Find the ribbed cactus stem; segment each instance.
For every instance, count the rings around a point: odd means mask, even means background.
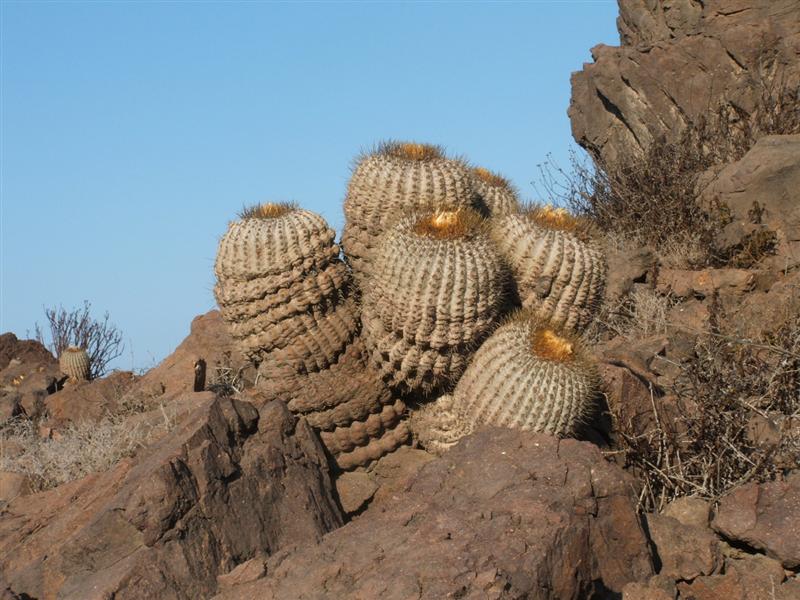
[[[511,183],[504,177],[480,166],[472,169],[473,181],[476,192],[489,214],[493,216],[516,213],[520,211],[520,205],[517,193]]]
[[[85,349],[75,346],[70,346],[63,350],[59,358],[59,368],[64,374],[68,376],[69,380],[74,382],[79,381],[85,381],[90,379],[91,371],[90,359]]]
[[[435,452],[444,450],[480,426],[489,425],[541,432],[559,436],[574,436],[593,410],[598,378],[594,364],[579,340],[563,330],[523,312],[499,328],[480,348],[450,396],[445,396],[418,411],[412,418],[412,424],[421,442]]]
[[[590,324],[603,296],[607,268],[605,258],[597,245],[586,239],[583,223],[563,208],[547,206],[532,208],[518,214],[508,214],[492,220],[494,241],[512,269],[521,306],[535,311],[539,317],[576,332],[582,332]]]
[[[379,237],[404,213],[415,210],[455,210],[461,208],[476,208],[477,201],[469,169],[462,160],[448,158],[440,147],[423,144],[387,142],[358,160],[349,183],[344,206],[346,221],[342,236],[342,244],[357,282],[362,283],[369,270]]]
[[[496,324],[504,305],[507,275],[504,265],[484,230],[483,220],[474,210],[461,209],[454,211],[436,211],[406,216],[383,237],[363,298],[362,317],[365,338],[373,359],[390,384],[403,390],[429,393],[458,379],[471,352]]]

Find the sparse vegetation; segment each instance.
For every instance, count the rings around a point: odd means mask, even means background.
[[[653,426],[641,433],[617,411],[614,415],[618,432],[618,448],[623,452],[627,465],[642,481],[641,504],[644,510],[657,510],[676,497],[687,495],[716,499],[729,490],[750,481],[766,481],[800,465],[800,315],[795,315],[773,333],[755,342],[724,335],[718,328],[699,340],[694,358],[685,364],[672,392],[677,403],[673,414],[678,416],[672,421],[663,409],[663,405],[654,399],[651,414]]]
[[[124,349],[122,333],[109,320],[109,315],[107,311],[101,320],[94,319],[91,315],[91,304],[84,300],[83,307],[67,310],[62,306],[55,308],[45,308],[49,332],[49,341],[46,341],[44,332],[37,322],[35,326],[35,337],[57,357],[67,348],[71,346],[85,349],[89,357],[90,379],[106,375],[109,363],[120,356]]]

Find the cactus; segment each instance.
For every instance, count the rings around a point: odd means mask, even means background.
[[[63,350],[59,358],[59,368],[64,374],[68,376],[69,380],[74,382],[79,381],[86,381],[90,379],[90,359],[85,349],[74,346],[70,346]]]
[[[361,157],[354,168],[344,205],[346,221],[342,237],[342,244],[357,281],[361,283],[369,268],[379,236],[402,214],[411,210],[475,208],[478,201],[473,188],[473,180],[467,166],[461,160],[447,158],[441,148],[424,144],[387,142],[378,146],[376,150]]]
[[[363,298],[362,317],[365,339],[374,361],[389,384],[402,390],[429,393],[457,379],[465,367],[472,349],[489,333],[503,310],[507,277],[503,263],[485,232],[484,221],[474,210],[417,213],[401,219],[382,239]]]
[[[605,258],[596,245],[583,240],[582,223],[563,209],[550,207],[532,207],[518,214],[508,214],[494,220],[492,233],[497,246],[513,270],[522,307],[534,309],[540,318],[549,320],[554,324],[580,333],[590,324],[603,295],[607,268]]]
[[[350,280],[346,267],[339,257],[339,248],[334,242],[335,233],[318,214],[287,204],[265,204],[243,211],[240,220],[232,222],[220,242],[215,265],[216,280],[215,293],[223,317],[246,356],[254,361],[302,374],[323,369],[335,361],[358,330],[358,315],[350,295]]]
[[[474,188],[490,216],[496,217],[501,215],[517,213],[520,211],[520,205],[516,191],[510,182],[505,178],[482,167],[477,167],[472,169]]]
[[[482,425],[499,426],[546,433],[563,437],[575,435],[581,425],[592,412],[598,387],[598,376],[593,362],[578,338],[523,311],[495,331],[476,353],[452,394],[422,407],[412,418],[412,426],[422,444],[432,451],[444,450]]]

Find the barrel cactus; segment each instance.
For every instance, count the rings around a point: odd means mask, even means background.
[[[523,308],[531,308],[543,319],[576,332],[582,332],[591,322],[603,296],[607,268],[604,256],[597,246],[586,239],[581,221],[563,209],[546,206],[529,208],[520,213],[508,214],[493,220],[493,236],[497,246],[513,270],[518,294]]]
[[[220,242],[215,265],[217,280],[214,292],[223,318],[228,324],[232,335],[248,358],[255,362],[284,369],[286,373],[305,373],[321,370],[334,361],[358,331],[358,317],[350,292],[350,279],[346,267],[339,257],[339,248],[334,242],[335,234],[320,215],[288,204],[265,204],[243,211],[240,219],[231,223]]]
[[[363,274],[367,272],[379,237],[402,213],[412,210],[470,208],[477,204],[471,173],[463,161],[447,157],[441,147],[414,143],[385,142],[358,160],[351,176],[344,205],[346,221],[341,240],[347,257],[359,284]]]
[[[412,427],[423,445],[434,452],[445,450],[483,424],[546,433],[563,437],[576,435],[582,423],[592,414],[599,381],[594,363],[578,338],[526,312],[521,312],[497,329],[478,350],[452,393],[424,406],[413,415]]]
[[[463,371],[471,352],[489,333],[504,309],[507,275],[503,262],[491,243],[481,216],[473,210],[464,210],[415,213],[403,218],[382,237],[363,296],[362,317],[365,338],[372,357],[387,382],[405,392],[430,393],[456,380]]]
[[[59,368],[61,372],[68,376],[69,380],[74,382],[79,381],[85,381],[90,379],[90,359],[86,350],[76,346],[69,346],[63,350],[59,357]]]
[[[489,215],[495,217],[500,215],[516,213],[520,211],[520,205],[516,191],[511,183],[505,178],[482,167],[472,168],[473,181],[477,194]]]

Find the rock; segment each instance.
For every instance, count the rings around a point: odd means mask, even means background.
[[[259,555],[239,565],[229,572],[217,577],[218,587],[221,590],[228,589],[236,585],[240,585],[246,583],[259,579],[266,574],[266,565],[267,555],[263,554]]]
[[[651,250],[645,248],[624,249],[626,250],[606,249],[608,267],[605,297],[607,301],[619,301],[630,293],[635,283],[646,283],[655,267],[656,260]]]
[[[722,562],[717,539],[707,527],[699,527],[684,524],[670,517],[657,514],[647,514],[647,522],[650,536],[656,548],[661,564],[659,573],[679,580],[692,580],[701,575],[709,575],[717,571],[721,566]]]
[[[677,596],[677,588],[675,582],[671,577],[664,575],[655,575],[646,582],[633,582],[626,585],[623,589],[622,600],[674,600]]]
[[[780,561],[785,568],[794,569],[800,567],[800,473],[795,473],[784,480],[759,484],[751,483],[738,488],[722,498],[712,524],[713,529],[728,539],[755,548]]]
[[[592,590],[603,589],[618,593],[627,582],[646,579],[652,572],[647,544],[637,518],[630,476],[602,458],[600,451],[589,443],[506,429],[487,428],[468,437],[443,456],[425,465],[406,491],[374,510],[371,506],[360,517],[324,537],[320,544],[269,558],[266,577],[219,595],[219,599],[324,598],[440,599],[453,597],[554,599],[587,597]]]
[[[646,149],[655,140],[663,136],[670,142],[676,141],[688,121],[695,121],[723,101],[752,111],[764,83],[760,76],[765,40],[777,56],[777,62],[782,65],[787,86],[795,90],[800,69],[796,56],[800,49],[800,5],[794,0],[708,0],[675,0],[659,2],[648,0],[620,0],[619,30],[622,43],[621,47],[599,46],[592,49],[593,61],[571,77],[572,95],[569,109],[573,138],[591,153],[613,162],[622,156]],[[713,85],[709,85],[709,73],[713,73]]]
[[[112,372],[109,376],[89,381],[83,381],[70,385],[46,398],[45,403],[49,427],[60,427],[68,423],[86,420],[96,421],[111,413],[117,413],[125,409],[126,392],[133,386],[137,379],[133,373],[125,371]]]
[[[727,165],[701,193],[701,202],[705,205],[721,205],[728,208],[732,222],[723,233],[723,239],[718,240],[718,245],[729,253],[731,247],[742,246],[758,232],[774,232],[777,237],[778,266],[785,270],[791,269],[800,264],[800,204],[797,200],[797,191],[800,187],[800,135],[777,135],[761,137],[741,160]]]
[[[699,577],[690,583],[680,581],[677,585],[681,598],[692,598],[696,600],[793,600],[797,597],[786,594],[791,593],[791,584],[787,586],[782,585],[786,575],[778,562],[763,556],[750,556],[741,560],[726,561],[724,574]]]
[[[206,389],[210,389],[215,380],[223,370],[229,368],[235,373],[240,371],[245,383],[251,383],[255,371],[237,348],[224,323],[218,310],[213,310],[192,320],[190,335],[178,346],[174,352],[141,378],[130,392],[165,401],[194,390],[195,364],[200,358],[205,359],[207,367]]]
[[[708,528],[709,524],[710,510],[710,505],[708,501],[700,498],[688,497],[680,497],[668,503],[664,509],[663,514],[668,517],[675,519],[684,525],[700,528]]]
[[[13,359],[20,363],[43,364],[57,362],[51,353],[39,342],[35,340],[19,340],[14,333],[9,332],[0,335],[0,371],[4,370]]]
[[[349,514],[355,513],[362,509],[373,497],[378,488],[378,486],[368,474],[364,472],[345,472],[338,476],[335,482],[337,492],[343,511]]]
[[[4,393],[0,391],[0,425],[13,418],[24,415],[24,411],[20,403],[21,395],[16,392],[10,391]]]
[[[5,471],[0,471],[0,510],[10,502],[16,498],[30,493],[30,480],[23,474]]]
[[[0,521],[0,578],[17,594],[42,599],[132,598],[206,598],[216,592],[218,576],[249,560],[297,544],[316,541],[343,522],[334,498],[327,459],[315,434],[303,419],[297,420],[282,403],[267,403],[259,412],[251,404],[203,392],[174,400],[187,409],[174,431],[107,472],[93,474],[45,492],[12,500]]]
[[[395,498],[401,493],[407,489],[413,479],[424,466],[436,458],[432,455],[425,451],[408,446],[404,446],[399,448],[394,452],[382,457],[370,470],[370,474],[379,486],[373,500],[373,506]]]
[[[717,292],[724,295],[740,297],[754,288],[755,284],[755,274],[747,269],[708,269],[700,271],[695,271],[675,269],[660,269],[658,277],[657,291],[663,295],[671,294],[676,297],[683,298],[694,296],[702,298],[708,297]]]

